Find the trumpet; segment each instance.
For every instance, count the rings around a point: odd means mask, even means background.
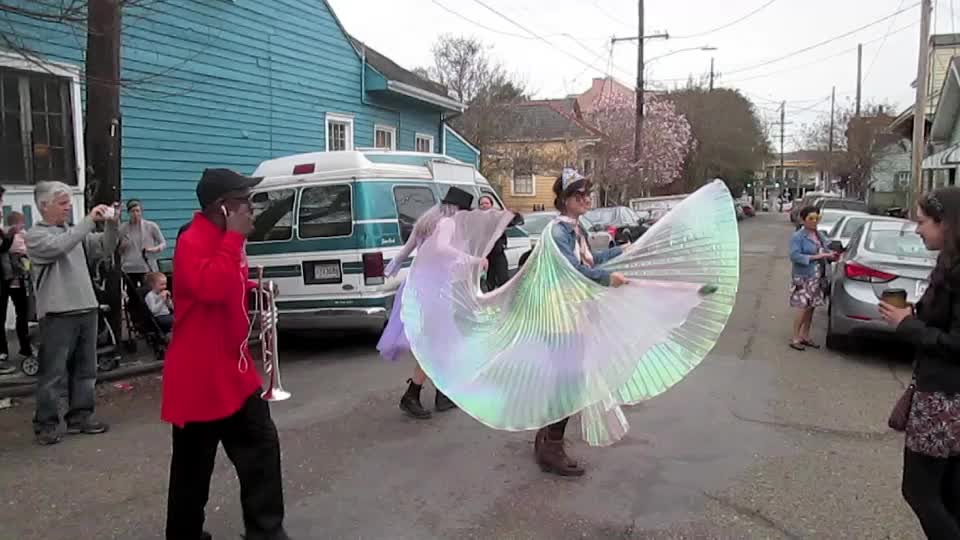
[[[275,301],[276,284],[270,280],[265,283],[263,277],[264,269],[261,265],[258,269],[258,289],[255,302],[256,311],[259,322],[259,337],[261,356],[264,366],[264,372],[269,379],[269,387],[261,393],[261,398],[267,401],[282,401],[290,398],[291,394],[283,389],[280,378],[277,336],[277,326],[279,314]]]

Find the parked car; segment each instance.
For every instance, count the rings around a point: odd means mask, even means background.
[[[756,212],[752,205],[748,203],[742,203],[742,207],[745,217],[756,217]]]
[[[852,215],[865,216],[870,216],[866,212],[862,212],[853,210],[847,210],[825,209],[820,214],[820,220],[817,226],[818,230],[827,235],[833,227],[841,218]]]
[[[743,220],[746,216],[743,205],[740,201],[734,201],[735,212],[736,214],[736,219],[739,221]]]
[[[790,217],[792,223],[799,225],[799,211],[808,206],[814,205],[818,199],[829,198],[839,198],[839,195],[835,193],[823,192],[807,192],[800,200],[794,199],[790,208]]]
[[[606,229],[617,245],[633,242],[645,233],[647,229],[635,211],[628,207],[618,206],[619,207],[598,208],[590,211],[584,216],[593,225],[589,230],[598,232]]]
[[[531,251],[535,247],[541,236],[542,232],[551,221],[557,217],[559,213],[556,211],[543,211],[523,215],[524,223],[520,226],[529,236],[531,247]],[[595,225],[582,215],[580,222],[584,230],[588,232],[588,242],[592,250],[601,251],[609,248],[614,241],[608,231],[604,230],[594,231]]]
[[[821,214],[825,210],[829,209],[853,211],[857,211],[867,213],[868,209],[866,202],[860,200],[835,198],[829,197],[825,197],[817,200],[814,205]]]
[[[844,249],[847,247],[850,239],[860,226],[869,221],[892,221],[906,224],[906,220],[884,216],[853,214],[849,214],[841,217],[833,226],[827,234],[828,238],[833,246],[833,242],[840,242],[839,246]]]
[[[926,249],[921,238],[916,233],[916,224],[904,221],[874,220],[865,222],[854,234],[843,253],[831,278],[826,346],[833,349],[842,349],[853,336],[892,335],[894,329],[880,317],[878,306],[882,293],[888,289],[904,289],[909,303],[916,303],[928,287],[928,277],[935,264],[937,254]],[[831,248],[840,248],[839,244],[834,244]]]

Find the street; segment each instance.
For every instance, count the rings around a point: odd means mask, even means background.
[[[376,355],[376,336],[298,338],[281,343],[282,380],[294,398],[272,406],[282,442],[288,531],[294,539],[535,539],[802,538],[899,539],[922,538],[918,524],[900,494],[902,436],[887,429],[886,418],[910,374],[907,353],[881,344],[866,344],[863,351],[841,355],[824,350],[791,351],[787,346],[793,314],[787,304],[790,267],[786,255],[791,227],[785,215],[762,213],[741,223],[742,275],[738,303],[725,333],[709,358],[685,380],[661,397],[627,411],[632,432],[613,448],[589,448],[580,441],[578,424],[568,430],[571,454],[585,463],[587,474],[577,480],[543,475],[532,459],[533,434],[490,431],[460,411],[437,414],[427,422],[405,418],[397,406],[413,361],[387,364]],[[53,447],[35,446],[31,430],[32,399],[0,412],[0,486],[0,540],[157,539],[163,535],[171,428],[159,422],[159,374],[128,381],[132,389],[103,384],[98,415],[113,426],[106,436],[74,436]],[[238,538],[242,531],[238,483],[228,460],[221,450],[207,509],[207,528],[218,540]],[[819,311],[814,334],[822,344],[825,310]],[[434,391],[426,387],[422,400],[432,408]]]

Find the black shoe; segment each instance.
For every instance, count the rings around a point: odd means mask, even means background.
[[[212,540],[212,535],[208,532],[204,531],[201,535],[199,540]]]
[[[35,436],[36,443],[42,445],[53,445],[62,441],[62,437],[56,428],[49,428],[41,430]]]
[[[423,386],[413,383],[411,379],[408,379],[409,386],[402,398],[399,405],[400,409],[416,419],[427,419],[432,416],[430,412],[424,409],[420,401],[420,392]]]
[[[456,404],[451,401],[447,396],[438,390],[437,389],[435,400],[435,407],[438,412],[441,412],[457,408]]]
[[[67,433],[72,435],[81,434],[101,434],[106,432],[109,430],[109,426],[105,423],[90,419],[87,419],[81,422],[68,424]]]

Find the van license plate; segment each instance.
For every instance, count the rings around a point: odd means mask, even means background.
[[[314,279],[319,281],[336,280],[341,280],[340,268],[340,264],[318,264],[314,266]]]
[[[919,300],[925,293],[928,287],[928,281],[918,281],[916,285],[916,296]]]

